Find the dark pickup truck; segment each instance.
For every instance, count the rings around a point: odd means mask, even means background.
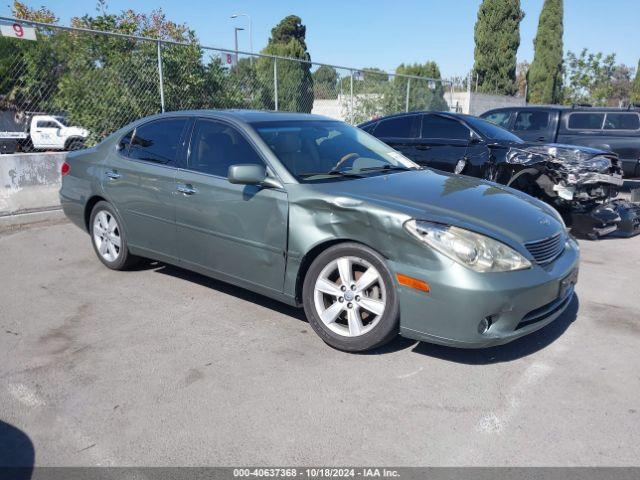
[[[640,178],[640,109],[627,109],[600,107],[525,106],[494,109],[483,113],[480,117],[511,131],[524,140],[530,142],[572,144],[612,151],[619,155],[625,178]]]

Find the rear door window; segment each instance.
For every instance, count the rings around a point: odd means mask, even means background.
[[[456,120],[436,115],[425,115],[422,124],[422,139],[444,139],[463,140],[468,141],[470,138],[471,132],[469,128]]]
[[[187,118],[171,118],[169,119],[162,119],[141,125],[137,127],[131,140],[127,156],[131,158],[141,160],[168,165],[175,165],[177,156],[188,120]]]
[[[405,115],[380,121],[374,131],[376,137],[409,138],[417,138],[420,127],[420,115]]]
[[[513,129],[515,131],[536,131],[548,129],[550,119],[550,115],[548,112],[540,111],[519,111],[516,116]]]
[[[511,112],[495,112],[483,117],[482,118],[499,126],[504,128],[508,128],[509,121],[511,116]]]
[[[568,129],[591,130],[601,130],[603,125],[605,114],[601,112],[579,112],[575,113],[571,113],[568,120]]]
[[[631,112],[619,113],[612,113],[610,112],[606,114],[606,118],[604,124],[604,130],[636,130],[640,129],[640,114]]]

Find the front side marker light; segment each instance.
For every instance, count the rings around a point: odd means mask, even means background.
[[[429,286],[428,283],[422,280],[398,273],[396,276],[399,284],[414,289],[427,293],[431,290]]]

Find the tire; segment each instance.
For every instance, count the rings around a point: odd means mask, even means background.
[[[84,142],[80,140],[73,140],[68,143],[66,150],[69,151],[75,151],[84,148]]]
[[[139,257],[131,255],[128,249],[126,233],[123,227],[123,223],[113,207],[108,202],[100,201],[94,207],[90,216],[89,231],[94,250],[100,261],[109,268],[115,270],[125,270],[133,266],[139,261]]]
[[[360,244],[348,242],[333,246],[324,251],[314,260],[306,274],[303,284],[303,303],[306,316],[312,328],[327,344],[337,349],[349,352],[360,352],[378,347],[397,337],[399,320],[399,308],[396,285],[383,257],[373,250]]]

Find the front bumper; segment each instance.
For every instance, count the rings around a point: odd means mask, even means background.
[[[569,305],[573,297],[573,287],[561,287],[561,283],[577,270],[579,263],[579,249],[573,240],[569,239],[562,254],[550,264],[543,266],[535,265],[530,269],[512,272],[488,273],[478,273],[451,261],[442,270],[428,271],[415,265],[390,262],[390,267],[394,275],[398,273],[424,280],[429,284],[430,291],[426,293],[404,286],[398,285],[401,316],[400,321],[400,332],[403,336],[423,341],[465,348],[481,348],[507,343],[542,328],[560,316]],[[480,333],[478,327],[484,318],[491,318],[491,325],[486,332]]]

